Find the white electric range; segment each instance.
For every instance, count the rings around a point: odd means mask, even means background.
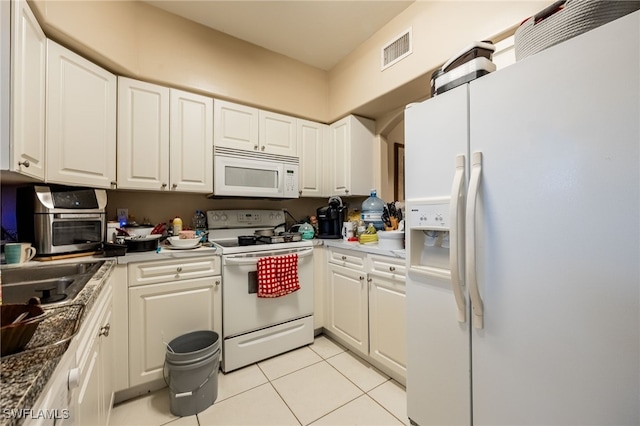
[[[222,368],[225,373],[259,361],[311,343],[314,337],[313,322],[313,244],[307,240],[283,242],[293,237],[289,234],[277,235],[272,238],[259,238],[254,244],[240,245],[237,238],[241,236],[253,236],[257,230],[284,229],[285,216],[282,210],[214,210],[207,212],[209,239],[218,249],[222,257],[222,288],[223,330],[222,341],[223,347]],[[278,256],[293,253],[298,254],[298,274],[300,289],[287,295],[275,298],[261,298],[257,297],[258,279],[257,265],[259,257]]]

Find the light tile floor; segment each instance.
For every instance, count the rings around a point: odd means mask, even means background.
[[[406,395],[404,387],[331,340],[324,336],[318,336],[313,344],[246,367],[227,374],[220,373],[218,377],[218,395],[215,404],[196,415],[180,418],[170,413],[168,388],[116,405],[112,410],[110,426],[148,425],[193,426],[228,425],[409,425],[406,410]]]

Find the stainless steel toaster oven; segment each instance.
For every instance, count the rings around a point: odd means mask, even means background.
[[[18,236],[21,241],[30,241],[37,251],[36,256],[42,256],[99,250],[106,234],[106,210],[107,198],[106,191],[102,189],[97,189],[55,186],[36,186],[19,188],[17,192],[17,218]]]

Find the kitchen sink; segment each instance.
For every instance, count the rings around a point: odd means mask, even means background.
[[[41,303],[50,305],[73,301],[86,284],[105,262],[103,261],[70,264],[48,265],[2,270],[2,303],[26,303],[31,297],[39,297]]]

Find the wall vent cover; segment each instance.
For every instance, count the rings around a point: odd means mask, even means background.
[[[381,50],[381,70],[388,68],[398,62],[412,53],[412,29],[411,27],[383,46]]]

